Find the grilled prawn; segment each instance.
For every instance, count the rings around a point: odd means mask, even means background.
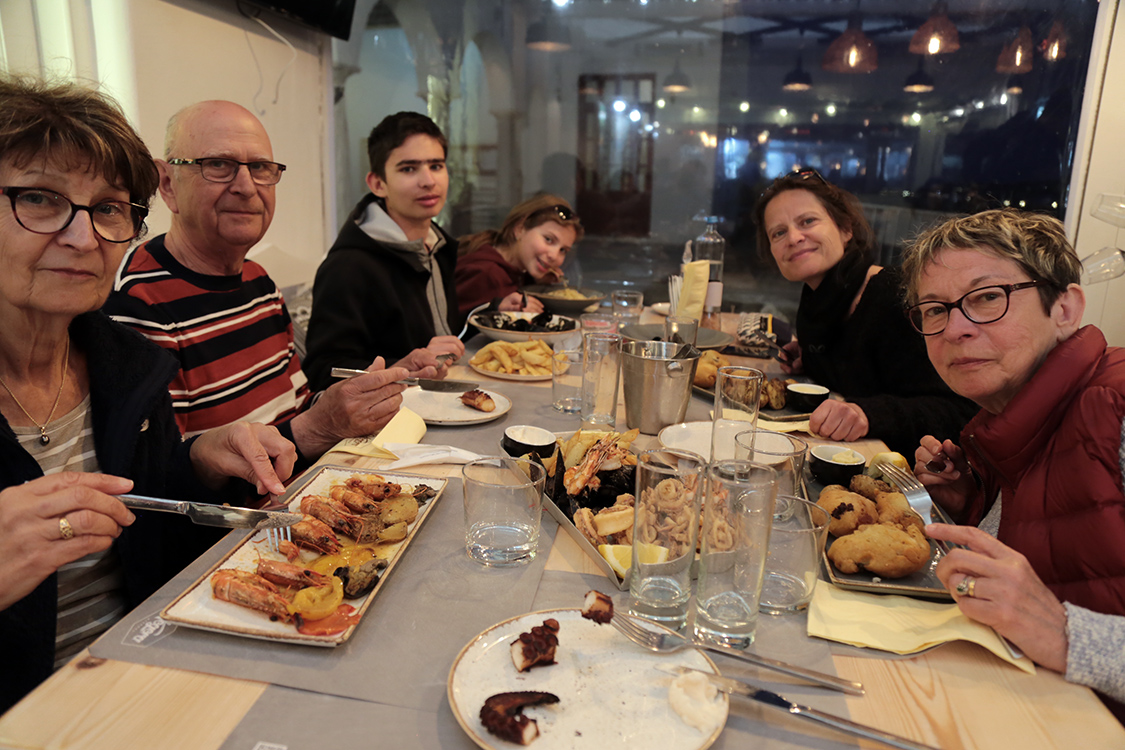
[[[269,614],[271,619],[288,622],[291,618],[287,602],[272,583],[259,575],[235,569],[221,569],[211,576],[212,593],[214,597],[241,606],[261,611]]]
[[[323,554],[337,554],[340,550],[339,542],[335,534],[329,526],[319,519],[311,515],[306,514],[302,520],[290,528],[293,541],[298,545]]]
[[[330,577],[324,575],[293,564],[264,558],[259,560],[257,570],[258,575],[270,582],[281,586],[299,588],[328,585],[332,582]]]

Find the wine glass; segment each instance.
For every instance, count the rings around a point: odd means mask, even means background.
[[[1080,260],[1083,270],[1081,279],[1083,285],[1107,281],[1125,275],[1125,257],[1119,248],[1106,246]]]
[[[1091,215],[1116,226],[1125,228],[1125,195],[1107,194],[1099,194],[1097,201],[1091,209]]]

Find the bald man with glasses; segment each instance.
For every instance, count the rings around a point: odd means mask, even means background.
[[[295,351],[292,324],[279,291],[262,266],[245,258],[250,249],[263,237],[271,223],[276,203],[276,187],[287,168],[274,160],[270,139],[260,121],[245,108],[227,101],[207,101],[191,105],[170,118],[166,134],[164,160],[156,160],[160,175],[159,193],[173,214],[169,231],[142,244],[126,254],[105,309],[116,320],[130,326],[177,357],[182,369],[169,386],[181,431],[188,436],[239,420],[273,424],[295,443],[302,457],[310,462],[344,438],[372,434],[388,422],[399,409],[403,387],[397,382],[411,374],[430,376],[434,371],[413,373],[402,367],[385,368],[382,358],[377,358],[367,374],[333,385],[313,399]]]

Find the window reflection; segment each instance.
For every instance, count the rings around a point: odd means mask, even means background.
[[[664,277],[678,267],[684,241],[701,233],[697,214],[719,214],[728,243],[725,300],[747,310],[767,303],[794,307],[797,295],[756,252],[750,209],[765,184],[798,165],[814,167],[861,198],[878,238],[883,263],[893,263],[901,239],[946,214],[1010,205],[1063,216],[1097,5],[1093,0],[975,0],[948,4],[917,0],[840,5],[836,2],[769,3],[710,0],[530,0],[524,3],[438,1],[361,2],[356,11],[368,15],[368,29],[337,49],[340,219],[363,193],[364,136],[384,115],[407,108],[428,113],[448,130],[452,184],[444,225],[457,235],[496,225],[511,205],[541,189],[572,199],[588,228],[573,281],[605,289],[636,283],[652,301],[665,298]],[[569,48],[554,53],[527,48],[527,36],[536,24],[567,33]]]

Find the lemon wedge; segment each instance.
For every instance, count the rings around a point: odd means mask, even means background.
[[[902,454],[895,452],[883,452],[875,455],[864,472],[868,475],[877,478],[882,477],[882,473],[878,467],[879,464],[886,463],[896,466],[908,472],[911,472],[911,466]]]
[[[291,613],[302,615],[305,620],[316,620],[325,618],[335,612],[343,600],[343,583],[339,577],[331,576],[331,585],[327,586],[310,587],[302,589],[297,593],[289,607]]]
[[[598,546],[598,551],[607,561],[616,574],[624,580],[632,563],[632,545],[603,544]],[[644,564],[655,564],[668,561],[669,548],[654,544],[638,544],[640,562]]]

